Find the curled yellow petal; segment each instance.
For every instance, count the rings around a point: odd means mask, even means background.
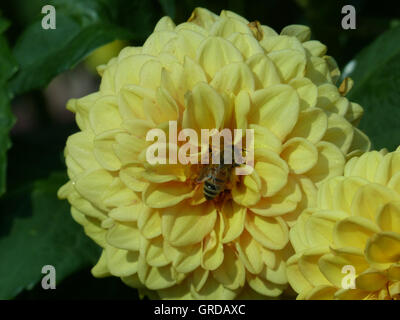
[[[182,204],[175,207],[165,209],[162,214],[162,232],[165,239],[175,246],[183,246],[195,244],[199,242],[212,230],[213,230],[217,214],[214,205],[209,203],[205,203],[200,205],[191,207],[187,205]]]
[[[317,162],[318,156],[318,152],[316,148],[313,144],[309,142],[305,139],[299,138],[292,138],[283,145],[283,149],[281,155],[282,158],[288,163],[289,167],[293,172],[297,174],[301,174],[306,172],[315,166]]]

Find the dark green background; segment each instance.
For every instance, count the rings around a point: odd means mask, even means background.
[[[365,114],[360,127],[369,135],[376,149],[386,147],[393,151],[400,143],[400,17],[393,2],[360,0],[356,1],[279,0],[259,1],[237,0],[226,1],[122,0],[109,1],[103,0],[60,0],[56,1],[18,0],[1,2],[0,9],[0,299],[35,299],[137,299],[137,292],[123,285],[118,278],[95,279],[89,273],[99,254],[99,250],[83,233],[82,229],[70,217],[68,203],[56,199],[56,190],[66,179],[62,153],[67,136],[78,130],[72,118],[61,119],[54,116],[45,89],[55,76],[71,70],[79,70],[81,61],[96,48],[115,39],[129,40],[132,45],[140,45],[152,31],[158,19],[168,14],[178,23],[186,21],[195,7],[202,6],[218,13],[223,9],[235,11],[251,21],[257,20],[272,27],[278,32],[288,24],[306,24],[312,28],[313,37],[328,45],[328,54],[334,56],[341,68],[354,58],[357,66],[351,75],[356,83],[348,97],[364,106]],[[44,291],[40,286],[41,266],[52,263],[57,269],[57,289]],[[57,30],[43,30],[41,26],[41,7],[46,4],[54,4],[57,14]],[[354,4],[357,14],[357,30],[343,30],[341,26],[341,8],[346,4]],[[76,74],[72,71],[69,81],[74,83]],[[9,130],[15,124],[9,135]]]

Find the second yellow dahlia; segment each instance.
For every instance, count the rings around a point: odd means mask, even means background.
[[[400,299],[400,146],[396,152],[388,153],[384,150],[368,152],[361,156],[351,159],[346,165],[344,177],[336,177],[323,183],[318,193],[318,201],[317,205],[304,211],[290,232],[290,238],[296,252],[288,261],[287,272],[290,284],[299,294],[298,299]]]
[[[229,11],[222,11],[219,16],[205,9],[197,8],[187,22],[176,26],[168,16],[161,19],[142,47],[126,47],[106,65],[98,67],[102,79],[99,91],[68,103],[68,109],[75,113],[77,123],[81,131],[69,137],[65,151],[70,181],[59,190],[59,197],[69,199],[73,218],[84,227],[87,234],[103,248],[103,253],[92,273],[98,277],[111,275],[119,277],[126,283],[154,297],[164,298],[227,299],[253,297],[278,297],[287,286],[286,260],[293,253],[289,241],[289,229],[303,209],[316,204],[316,187],[329,178],[343,174],[345,159],[369,150],[369,140],[355,127],[362,113],[362,108],[344,97],[349,88],[347,79],[338,90],[336,83],[340,73],[333,59],[326,55],[326,47],[318,41],[310,40],[310,28],[297,25],[288,26],[278,33],[257,21],[251,22]],[[177,121],[178,129],[191,128],[198,132],[202,129],[253,129],[255,134],[255,164],[253,174],[239,177],[218,200],[207,200],[203,193],[203,185],[195,183],[199,170],[198,165],[168,164],[149,165],[144,154],[151,143],[145,140],[150,129],[159,128],[167,133],[169,121]]]

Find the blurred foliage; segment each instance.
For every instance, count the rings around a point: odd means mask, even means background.
[[[6,39],[3,34],[9,25],[8,21],[1,17],[0,18],[0,196],[5,192],[6,176],[6,153],[11,145],[8,134],[14,122],[14,118],[10,109],[10,100],[7,81],[17,70],[17,65],[12,55]]]
[[[399,123],[400,117],[400,25],[386,32],[376,40],[369,46],[360,52],[351,63],[354,65],[354,70],[348,75],[353,79],[355,84],[349,95],[349,99],[356,101],[364,107],[364,116],[362,121],[360,127],[370,138],[375,149],[380,149],[385,147],[391,151],[395,150],[400,144],[400,127]]]
[[[26,184],[19,189],[7,194],[4,200],[0,205],[1,210],[0,223],[0,277],[1,281],[0,292],[0,299],[12,298],[22,290],[32,288],[43,276],[41,270],[44,265],[53,265],[56,270],[57,281],[61,281],[73,271],[89,266],[96,262],[99,251],[95,244],[81,232],[79,225],[75,223],[69,213],[69,205],[64,201],[59,201],[56,196],[57,189],[67,180],[65,172],[54,174],[48,179]]]
[[[7,171],[7,192],[0,200],[0,298],[36,299],[89,298],[112,299],[137,299],[137,292],[123,285],[117,278],[95,279],[90,275],[89,268],[98,258],[99,250],[84,234],[82,228],[71,219],[68,203],[56,199],[56,191],[66,180],[65,174],[51,172],[65,172],[62,153],[67,137],[77,130],[72,117],[62,110],[65,101],[56,98],[62,96],[73,97],[86,94],[98,85],[98,79],[88,73],[83,80],[81,63],[96,49],[115,40],[128,40],[131,45],[140,45],[152,31],[158,19],[167,14],[178,23],[186,21],[195,7],[203,6],[218,14],[222,9],[231,10],[251,20],[258,20],[279,32],[284,26],[291,24],[306,24],[312,28],[312,37],[328,45],[328,54],[334,56],[342,70],[350,60],[354,67],[350,74],[356,82],[348,97],[364,106],[365,114],[360,125],[370,136],[376,148],[387,147],[392,150],[400,143],[400,126],[396,123],[400,116],[400,18],[392,2],[359,0],[350,1],[334,0],[323,1],[311,0],[273,0],[254,2],[243,0],[146,0],[16,0],[1,2],[0,7],[0,197],[4,191]],[[43,290],[40,285],[41,266],[52,263],[57,269],[57,290]],[[41,26],[41,8],[47,4],[55,5],[57,29],[44,31]],[[357,30],[343,30],[341,8],[348,3],[354,5],[357,13]],[[8,134],[16,116],[17,121],[11,133],[12,148],[6,153],[10,145]],[[82,91],[69,91],[72,83]],[[92,82],[92,87],[84,87],[84,81]],[[54,101],[60,102],[62,109],[57,109]]]

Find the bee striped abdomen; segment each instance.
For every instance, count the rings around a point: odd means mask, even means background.
[[[205,181],[204,186],[204,196],[205,196],[207,200],[211,200],[215,198],[221,191],[221,187],[220,189],[219,186],[215,184],[213,184],[209,181]]]

